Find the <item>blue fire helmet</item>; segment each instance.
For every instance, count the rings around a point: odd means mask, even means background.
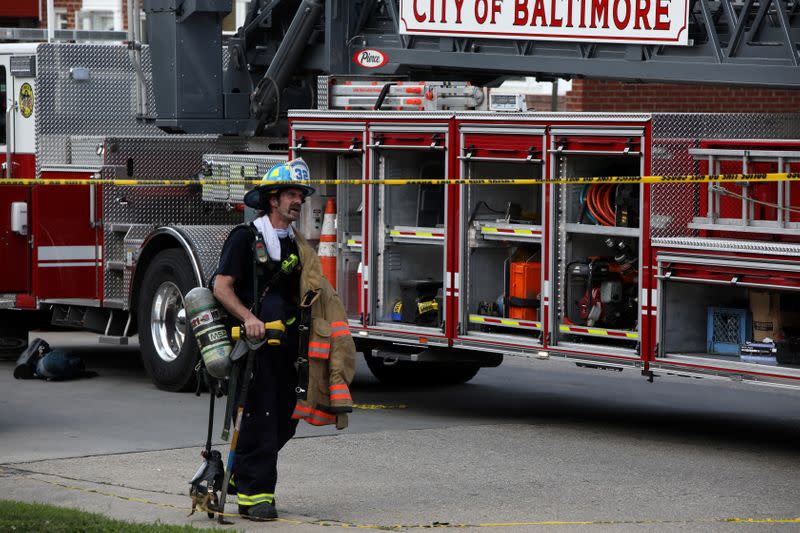
[[[302,158],[297,158],[274,166],[263,176],[262,181],[270,183],[259,185],[244,195],[244,204],[255,209],[266,209],[267,199],[270,195],[279,193],[282,189],[295,188],[302,190],[305,197],[314,195],[315,189],[301,182],[310,180],[309,168]]]

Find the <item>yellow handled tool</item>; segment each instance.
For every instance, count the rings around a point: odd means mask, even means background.
[[[276,320],[264,324],[267,339],[266,342],[269,346],[280,346],[282,342],[282,338],[286,330],[285,324],[281,320]],[[234,341],[238,341],[242,336],[242,326],[232,327],[231,336]]]

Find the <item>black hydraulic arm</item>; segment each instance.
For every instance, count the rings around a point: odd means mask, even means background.
[[[303,0],[298,9],[265,74],[258,83],[253,93],[250,108],[251,114],[256,120],[255,135],[260,134],[266,122],[275,119],[280,107],[280,96],[290,80],[298,70],[301,56],[308,45],[308,40],[324,9],[324,0]]]

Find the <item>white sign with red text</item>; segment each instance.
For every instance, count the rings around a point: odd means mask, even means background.
[[[388,57],[381,51],[373,49],[365,49],[357,52],[353,57],[353,61],[364,68],[378,68],[384,66],[388,61]]]
[[[688,45],[689,0],[400,0],[401,11],[400,34],[435,35],[480,38],[554,40],[559,41],[586,41],[633,44]]]

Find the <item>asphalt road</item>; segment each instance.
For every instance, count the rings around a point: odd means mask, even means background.
[[[413,390],[379,386],[361,362],[352,389],[358,408],[345,432],[303,426],[282,454],[278,501],[283,521],[269,527],[319,531],[318,521],[387,527],[442,523],[509,529],[586,528],[596,531],[688,530],[711,531],[748,528],[795,531],[800,527],[800,484],[797,465],[800,446],[800,392],[716,381],[671,378],[649,383],[634,371],[616,372],[581,369],[565,362],[513,359],[496,369],[484,369],[467,385]],[[138,360],[137,349],[93,346],[87,334],[47,334],[52,345],[71,346],[100,377],[72,382],[15,381],[11,375],[13,362],[0,362],[0,489],[6,497],[78,507],[125,519],[210,525],[204,515],[187,518],[186,482],[200,463],[197,454],[205,438],[209,397],[161,392],[151,385]],[[236,528],[264,528],[237,521]],[[222,405],[218,405],[217,424],[222,418]]]

